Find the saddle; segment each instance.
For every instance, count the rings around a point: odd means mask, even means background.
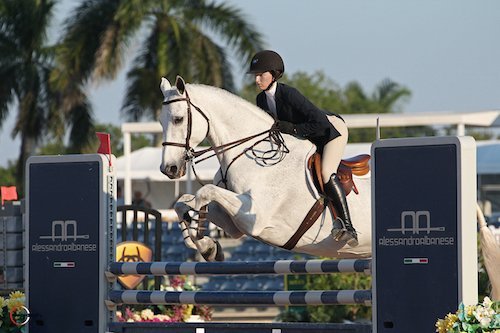
[[[370,171],[369,162],[371,156],[367,154],[361,154],[348,159],[342,159],[337,171],[337,175],[347,196],[352,190],[357,194],[359,193],[353,180],[353,175],[360,176],[366,175]],[[308,168],[316,188],[321,194],[324,194],[323,182],[321,170],[321,157],[319,153],[315,153],[308,159]]]
[[[314,223],[328,206],[332,213],[335,219],[338,215],[333,205],[329,200],[325,200],[326,196],[324,190],[323,181],[321,171],[321,157],[319,153],[314,153],[309,159],[307,165],[312,177],[314,185],[320,194],[320,197],[309,211],[299,227],[294,234],[281,248],[289,250],[293,249],[299,240],[304,234]],[[370,170],[369,163],[371,156],[367,154],[361,154],[348,159],[342,159],[337,171],[337,175],[347,196],[352,191],[357,194],[359,193],[353,179],[353,175],[362,176],[367,174]]]

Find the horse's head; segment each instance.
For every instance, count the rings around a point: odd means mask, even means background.
[[[185,82],[179,75],[176,80],[175,86],[171,86],[170,82],[163,77],[160,84],[160,88],[164,96],[162,111],[159,119],[163,129],[163,142],[162,159],[160,171],[172,179],[181,178],[186,173],[186,162],[192,158],[192,149],[201,143],[208,134],[209,124],[206,115],[192,103],[187,91]]]

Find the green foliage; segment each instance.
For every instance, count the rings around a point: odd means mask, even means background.
[[[277,317],[276,316],[276,321],[281,322],[311,322],[310,316],[308,311],[298,311],[293,307],[289,307],[288,309],[281,311]]]
[[[474,137],[475,140],[489,140],[500,139],[500,132],[494,129],[481,127],[466,127],[465,130],[466,135]],[[445,126],[440,130],[446,135],[452,136],[457,135],[457,126],[453,125],[454,126]]]
[[[320,70],[310,75],[303,72],[298,72],[289,77],[285,75],[283,82],[295,87],[320,108],[332,112],[340,114],[375,113],[395,113],[401,111],[401,104],[407,101],[411,94],[408,89],[388,79],[382,80],[375,88],[372,94],[368,95],[358,82],[349,82],[343,90]]]
[[[111,142],[111,150],[114,155],[118,157],[123,154],[123,139],[122,135],[121,128],[112,124],[97,124],[95,127],[97,132],[109,133]],[[95,135],[90,145],[86,148],[85,153],[95,153],[99,146],[99,141]],[[132,145],[134,144],[134,140],[132,138]]]
[[[383,138],[414,137],[428,136],[432,136],[436,135],[436,130],[431,127],[425,126],[413,126],[411,127],[384,127],[380,130],[382,139]],[[349,142],[373,142],[376,138],[376,128],[354,128],[349,130]]]
[[[340,323],[346,320],[353,321],[367,321],[371,320],[371,307],[362,305],[325,305],[323,306],[308,306],[304,312],[296,311],[291,307],[287,310],[280,313],[278,319],[284,322],[288,321],[292,322],[296,321],[301,322],[327,322]],[[307,290],[358,290],[371,289],[371,277],[363,274],[355,273],[343,273],[339,274],[332,274],[310,275],[308,277]]]
[[[466,128],[466,134],[475,138],[475,140],[490,140],[495,139],[495,134],[489,130],[481,129],[470,128]]]
[[[7,167],[0,167],[0,185],[5,186],[13,186],[16,184],[15,179],[15,173],[16,167],[14,163],[13,162],[9,162]]]
[[[310,306],[307,308],[310,316],[311,322],[341,322],[345,320],[356,321],[371,319],[371,307],[360,305],[332,305],[330,306]],[[344,273],[340,274],[328,274],[311,276],[308,285],[308,290],[354,290],[371,289],[371,277],[363,274],[349,273]]]
[[[238,95],[244,99],[254,104],[256,103],[256,97],[257,95],[260,91],[253,80],[248,80],[248,82],[244,84],[240,90],[238,91]]]
[[[45,142],[36,152],[39,155],[50,155],[69,154],[82,153],[87,154],[96,153],[100,143],[95,133],[96,132],[100,132],[109,133],[111,138],[111,147],[112,153],[118,157],[123,154],[123,142],[122,133],[120,127],[110,124],[96,124],[95,130],[94,134],[87,144],[77,151],[76,151],[70,146],[66,145],[64,141],[60,138],[52,137]],[[146,139],[144,136],[140,136],[136,137],[132,136],[132,144],[133,148],[138,147],[142,147],[151,145],[151,140]]]
[[[45,141],[47,137],[67,138],[70,146],[77,150],[88,143],[88,134],[92,129],[92,123],[86,98],[82,93],[83,85],[61,86],[58,74],[62,73],[57,66],[56,59],[57,45],[49,43],[48,36],[57,0],[42,1],[34,0],[3,0],[0,6],[0,72],[2,76],[2,84],[0,90],[0,126],[11,111],[16,108],[16,122],[12,131],[14,137],[20,137],[20,151],[16,169],[16,185],[20,188],[24,188],[24,168],[26,159],[35,152],[39,145]]]
[[[340,87],[337,85],[321,71],[318,71],[310,75],[304,72],[297,72],[291,75],[290,77],[285,75],[282,82],[296,88],[305,96],[313,102],[318,108],[332,112],[338,113],[343,107],[343,93]]]

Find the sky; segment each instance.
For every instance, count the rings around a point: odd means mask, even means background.
[[[408,88],[412,93],[410,100],[402,106],[403,112],[469,112],[500,109],[500,0],[490,0],[326,0],[297,1],[289,0],[254,0],[250,1],[216,0],[240,9],[245,18],[263,35],[266,47],[282,54],[287,74],[303,71],[311,74],[320,70],[341,87],[345,87],[349,82],[357,81],[369,95],[382,80],[388,78]],[[114,81],[90,87],[90,97],[97,122],[119,125],[125,121],[120,115],[120,108],[124,96],[126,67]],[[7,161],[17,159],[20,142],[19,138],[12,140],[10,135],[17,110],[11,109],[9,117],[0,129],[0,166],[7,166]],[[61,22],[78,1],[63,0],[57,7],[56,21]],[[246,69],[239,59],[232,59],[235,81],[239,86],[243,81]],[[162,95],[158,89],[159,102]]]

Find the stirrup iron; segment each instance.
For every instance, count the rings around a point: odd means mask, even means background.
[[[333,223],[333,227],[331,233],[333,238],[337,241],[345,241],[349,246],[354,247],[358,246],[359,243],[357,239],[357,234],[355,230],[352,226],[347,228],[345,224],[341,218],[337,217]]]

